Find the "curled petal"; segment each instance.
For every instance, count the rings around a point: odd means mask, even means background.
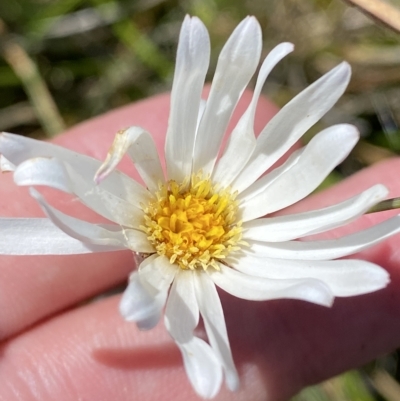
[[[97,170],[100,166],[101,162],[93,158],[47,142],[36,140],[22,136],[3,132],[0,135],[0,153],[10,162],[16,166],[29,159],[40,158],[55,158],[62,162],[68,163],[73,168],[77,171],[79,171],[80,178],[88,184],[93,183],[93,178]],[[146,191],[138,183],[119,171],[114,171],[111,178],[102,184],[102,188],[110,193],[119,197],[126,201],[131,202],[135,200],[140,191]]]
[[[53,158],[37,158],[27,160],[19,165],[14,174],[14,180],[17,185],[26,185],[30,186],[43,185],[58,189],[68,193],[74,193],[80,200],[80,201],[102,216],[123,226],[138,228],[143,222],[143,212],[139,207],[139,203],[142,197],[142,202],[146,202],[148,195],[139,191],[135,204],[129,202],[108,191],[101,186],[95,185],[92,179],[88,182],[83,178],[81,174],[70,165]]]
[[[37,158],[30,159],[19,164],[13,175],[14,181],[17,185],[24,186],[48,186],[70,194],[73,194],[73,186],[69,178],[68,173],[63,163],[59,162],[58,159],[37,157]]]
[[[134,272],[130,277],[130,281],[122,296],[119,306],[120,313],[125,320],[136,322],[139,329],[144,330],[148,330],[154,327],[159,321],[161,317],[163,308],[167,297],[167,291],[162,291],[153,296],[141,284],[138,272]]]
[[[386,270],[375,264],[361,260],[352,260],[352,259],[321,261],[274,259],[243,253],[236,259],[232,256],[227,258],[226,262],[237,270],[247,275],[272,279],[292,279],[311,278],[319,280],[327,284],[335,296],[351,296],[369,293],[385,287],[389,282],[389,275]]]
[[[254,300],[289,299],[297,299],[325,306],[331,306],[334,297],[328,286],[319,280],[311,279],[268,279],[246,275],[239,272],[220,263],[220,271],[216,271],[210,272],[210,276],[214,283],[227,292],[239,298],[250,300]]]
[[[105,179],[115,168],[121,160],[125,153],[129,155],[135,165],[138,172],[145,183],[148,189],[154,191],[158,189],[160,183],[164,183],[164,176],[157,150],[153,139],[149,133],[140,127],[131,127],[117,133],[113,143],[107,155],[105,162],[100,166],[95,175],[94,179],[97,184]]]
[[[124,293],[120,303],[120,311],[122,316],[129,321],[135,321],[140,329],[147,330],[155,326],[158,322],[162,314],[162,310],[165,304],[170,286],[175,275],[175,270],[170,266],[169,271],[163,262],[163,258],[155,254],[148,257],[140,264],[138,272],[132,273],[128,286]],[[147,281],[150,276],[155,276],[157,280]],[[162,267],[164,271],[159,271],[157,267]]]

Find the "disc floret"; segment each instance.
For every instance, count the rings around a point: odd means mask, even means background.
[[[235,199],[237,193],[231,193],[228,188],[221,190],[208,179],[203,179],[198,176],[194,176],[186,182],[179,184],[172,180],[165,184],[160,186],[153,199],[143,208],[145,213],[145,224],[142,228],[148,235],[148,239],[154,246],[159,255],[165,255],[169,259],[171,264],[176,264],[183,269],[206,269],[210,266],[219,270],[217,261],[223,259],[232,251],[237,250],[245,243],[241,241],[242,235],[241,221],[237,221],[238,203]]]

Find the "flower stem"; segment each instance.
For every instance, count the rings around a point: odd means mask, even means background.
[[[388,199],[381,202],[380,202],[368,210],[366,213],[372,213],[384,211],[388,210],[399,209],[400,207],[400,197],[395,197],[397,198]]]

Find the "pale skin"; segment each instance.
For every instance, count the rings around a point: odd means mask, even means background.
[[[0,400],[18,400],[65,401],[88,400],[104,401],[159,400],[189,401],[198,399],[186,378],[179,352],[161,323],[151,332],[139,332],[134,324],[125,322],[118,313],[119,295],[82,305],[78,304],[126,280],[134,268],[132,254],[128,251],[76,256],[16,257],[0,256]],[[378,263],[390,272],[392,282],[387,288],[373,294],[336,300],[331,309],[298,301],[283,300],[264,302],[246,301],[221,293],[233,355],[241,378],[241,389],[233,395],[223,387],[216,400],[285,400],[303,387],[362,364],[400,345],[400,254],[398,247],[400,239],[399,235],[357,256]],[[132,125],[142,126],[153,134],[162,155],[169,108],[169,95],[163,95],[117,110],[78,126],[57,137],[54,142],[103,160],[117,130]],[[301,202],[290,210],[305,210],[336,203],[380,182],[389,188],[391,197],[400,196],[399,159],[392,159],[362,171],[327,191]],[[11,174],[3,174],[0,178],[0,216],[42,216],[42,212],[25,188],[14,187]],[[65,211],[72,211],[82,218],[99,221],[94,213],[54,191],[42,190],[49,202]],[[365,216],[350,226],[330,232],[330,237],[363,228],[394,215],[394,211]],[[257,114],[256,131],[260,130],[277,110],[266,99],[261,99]],[[126,159],[119,167],[126,172],[135,175]],[[242,113],[251,96],[247,92],[238,110]]]

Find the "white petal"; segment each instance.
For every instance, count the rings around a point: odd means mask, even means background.
[[[205,111],[197,133],[194,152],[193,169],[194,174],[200,171],[206,176],[210,175],[217,157],[222,139],[233,111],[240,97],[255,71],[259,61],[262,44],[261,39],[261,29],[255,17],[248,17],[239,24],[226,43],[220,54]]]
[[[15,165],[8,160],[1,154],[0,155],[0,172],[11,172],[15,170]]]
[[[335,296],[351,296],[369,293],[385,287],[389,282],[389,275],[384,269],[379,266],[369,262],[361,260],[343,260],[321,261],[275,259],[259,257],[255,255],[243,254],[235,260],[231,257],[226,259],[226,263],[245,274],[253,276],[274,279],[284,279],[313,278],[322,281],[327,284]]]
[[[101,185],[95,185],[94,180],[86,181],[81,174],[70,165],[53,158],[39,158],[30,159],[20,164],[14,174],[14,180],[17,185],[26,185],[30,186],[41,185],[49,186],[69,193],[73,193],[87,206],[102,216],[123,226],[138,228],[143,224],[143,211],[134,205],[119,197],[109,192]],[[142,199],[139,193],[138,200]]]
[[[155,252],[155,249],[148,239],[148,235],[142,231],[134,229],[122,229],[122,233],[126,240],[127,247],[135,252],[144,253],[151,253]]]
[[[256,108],[261,91],[265,81],[271,71],[280,60],[293,50],[294,46],[290,43],[282,43],[274,48],[268,55],[264,61],[259,72],[255,89],[250,105],[245,112],[232,132],[224,152],[222,156],[217,163],[216,167],[213,172],[212,180],[224,187],[229,186],[233,180],[243,168],[249,159],[256,145],[256,140],[254,132],[254,121]]]
[[[232,184],[234,190],[242,191],[250,185],[270,167],[312,126],[332,107],[343,93],[349,81],[351,73],[350,66],[344,62],[326,74],[298,95],[282,108],[280,112],[268,123],[257,139],[257,147],[246,166]]]
[[[251,251],[256,255],[260,257],[268,257],[280,259],[307,260],[319,260],[334,259],[353,254],[385,240],[387,238],[392,236],[400,231],[400,214],[372,227],[362,231],[336,239],[316,241],[290,241],[278,243],[266,243],[248,240]]]
[[[31,218],[27,219],[21,218],[0,218],[0,254],[5,255],[58,255],[81,254],[113,251],[121,249],[114,246],[103,246],[84,243],[73,238],[66,234],[57,227],[47,218]]]
[[[164,319],[166,327],[170,334],[176,342],[182,353],[185,369],[191,383],[198,394],[205,398],[211,398],[215,396],[219,389],[222,381],[222,369],[221,364],[214,352],[208,344],[202,340],[194,336],[193,332],[198,323],[199,317],[199,310],[196,298],[193,279],[195,273],[191,271],[184,271],[180,270],[176,275],[167,303]]]
[[[319,280],[311,279],[268,279],[246,275],[219,263],[220,271],[213,271],[209,273],[212,280],[217,285],[225,291],[239,298],[258,301],[276,299],[298,299],[326,306],[331,306],[333,299],[333,295],[329,287]]]
[[[0,153],[4,155],[10,162],[17,166],[21,163],[29,159],[38,157],[49,158],[56,158],[61,161],[69,163],[75,170],[79,171],[82,180],[88,183],[93,181],[95,173],[102,163],[95,159],[47,142],[36,140],[18,135],[3,133],[0,136]],[[139,184],[119,171],[114,171],[111,178],[101,185],[105,190],[114,194],[126,201],[133,202],[138,198],[148,197],[147,191]]]
[[[66,165],[70,181],[73,185],[74,194],[78,197],[80,201],[99,214],[116,223],[126,227],[139,228],[144,223],[143,211],[135,204],[129,202],[119,196],[109,192],[100,185],[89,184],[88,182],[83,180],[78,172],[70,166]]]
[[[194,389],[199,396],[206,399],[212,398],[216,396],[221,386],[222,380],[222,368],[218,359],[209,345],[204,341],[194,336],[189,342],[182,344],[177,344],[182,354],[185,368],[188,377]]]
[[[144,260],[141,264],[139,268],[139,273],[141,282],[146,288],[150,294],[155,294],[162,291],[170,286],[173,280],[178,269],[177,265],[171,265],[169,261],[165,256],[161,256],[154,254]]]
[[[132,127],[119,131],[116,136],[104,162],[96,172],[94,179],[97,184],[106,178],[116,167],[126,152],[130,156],[138,172],[149,190],[154,191],[158,189],[160,182],[162,185],[165,181],[158,153],[153,139],[149,133],[140,127]]]
[[[323,232],[351,222],[363,214],[374,205],[384,199],[388,195],[388,190],[382,185],[379,184],[372,187],[358,195],[335,205],[320,209],[296,214],[256,219],[243,224],[243,240],[250,240],[274,242],[286,241],[302,237],[303,236]]]
[[[222,307],[217,291],[214,284],[207,274],[201,272],[195,276],[195,284],[196,296],[199,306],[200,312],[203,318],[208,337],[211,345],[215,353],[222,363],[226,377],[227,387],[232,391],[236,391],[239,386],[239,379],[232,356]]]
[[[46,158],[36,157],[38,158],[29,159],[19,164],[14,173],[13,177],[16,184],[20,186],[32,186],[37,185],[42,186],[42,185],[51,187],[67,193],[73,193],[73,187],[68,176],[68,173],[64,165],[56,159],[52,158]]]
[[[261,178],[238,196],[243,221],[248,221],[284,208],[302,199],[311,193],[326,177],[349,153],[359,139],[359,134],[356,128],[350,125],[344,124],[331,127],[321,132],[313,138],[303,151],[295,164],[273,180],[267,175]]]
[[[148,331],[152,329],[158,324],[160,320],[162,315],[162,311],[166,301],[168,293],[163,293],[158,295],[155,299],[155,304],[156,302],[159,306],[158,310],[157,308],[157,313],[150,315],[145,319],[140,320],[136,322],[136,325],[139,330],[144,331]]]
[[[53,223],[57,227],[71,237],[85,243],[114,246],[119,249],[128,249],[128,244],[121,230],[115,231],[111,231],[99,225],[94,224],[69,216],[50,206],[37,190],[30,188],[30,192],[47,216]]]
[[[302,147],[302,148],[295,150],[287,159],[284,163],[267,174],[268,179],[265,179],[265,183],[267,186],[267,182],[271,184],[282,175],[294,167],[297,163],[307,147]],[[259,179],[251,188],[256,186],[255,185],[263,179]],[[256,195],[263,191],[258,191],[260,192],[255,192]],[[241,194],[243,198],[243,193]]]
[[[199,321],[199,309],[194,290],[193,275],[193,271],[184,271],[180,270],[177,273],[169,295],[165,313],[165,325],[170,334],[177,343],[182,344],[190,341],[193,337],[193,332]]]
[[[187,16],[182,26],[178,47],[175,71],[171,97],[170,114],[166,138],[165,153],[167,165],[168,178],[181,182],[191,174],[193,151],[196,129],[200,106],[201,96],[210,56],[210,46],[208,33],[203,23],[196,17],[191,18]]]
[[[196,128],[196,132],[197,132],[199,125],[204,113],[206,107],[207,101],[205,99],[201,99],[200,103],[198,116]]]
[[[141,283],[138,272],[133,272],[130,277],[130,281],[122,296],[119,306],[120,313],[125,320],[136,322],[140,330],[148,330],[154,327],[160,319],[167,296],[167,290],[160,292],[153,296],[145,289]]]
[[[148,330],[154,327],[158,322],[161,316],[167,297],[170,286],[175,274],[175,270],[171,265],[169,269],[162,262],[163,257],[154,254],[145,259],[139,266],[139,271],[131,274],[130,278],[130,282],[127,289],[124,293],[120,305],[120,311],[123,317],[127,320],[135,321],[139,329],[144,330]],[[151,269],[151,273],[156,277],[157,287],[154,286],[154,281],[148,281],[146,275],[142,272]]]

